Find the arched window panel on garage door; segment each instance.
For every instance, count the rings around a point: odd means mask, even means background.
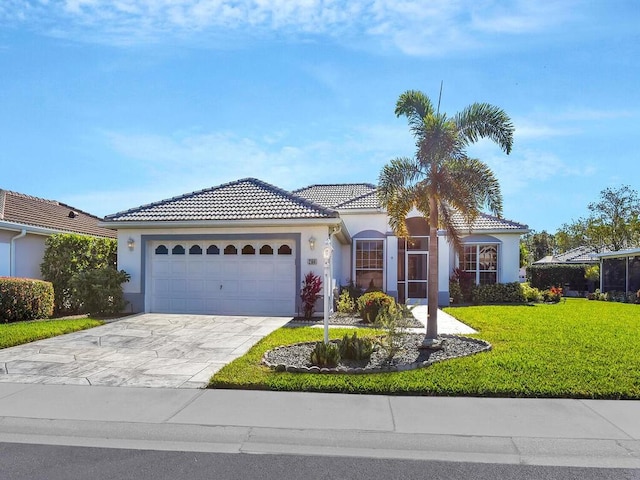
[[[206,254],[209,255],[219,255],[220,251],[218,247],[217,246],[212,244],[207,247]]]
[[[262,246],[259,251],[260,255],[273,255],[274,250],[273,249],[270,245],[266,244]]]
[[[278,249],[278,255],[290,255],[292,254],[292,250],[290,246],[286,244],[282,244]]]
[[[156,247],[155,252],[156,255],[168,255],[168,248],[164,245],[158,245],[160,246]]]
[[[242,249],[241,253],[243,254],[241,255],[255,255],[255,248],[251,245],[245,245]]]
[[[184,255],[185,253],[185,248],[181,245],[177,244],[179,245],[175,245],[172,249],[172,255]]]
[[[237,249],[234,245],[230,244],[225,247],[224,252],[225,255],[237,255]]]
[[[202,253],[202,248],[198,245],[192,245],[189,250],[189,254],[192,255],[201,255]]]

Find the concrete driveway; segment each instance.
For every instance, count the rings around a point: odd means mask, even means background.
[[[145,387],[199,388],[206,385],[210,377],[224,365],[241,356],[263,337],[290,321],[291,317],[242,317],[197,315],[141,314],[122,319],[100,327],[0,350],[0,382],[87,385]]]

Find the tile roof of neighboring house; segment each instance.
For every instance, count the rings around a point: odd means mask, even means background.
[[[360,183],[358,184],[340,184],[314,185],[296,190],[292,193],[325,206],[339,210],[356,209],[381,209],[376,193],[376,186],[368,183]],[[528,230],[528,226],[512,221],[481,213],[470,227],[461,215],[455,215],[454,224],[458,230]]]
[[[335,184],[313,185],[293,191],[295,195],[305,198],[317,204],[330,208],[380,208],[375,194],[376,186],[368,183],[354,183],[352,184]],[[342,206],[362,197],[367,197],[367,207],[356,207],[350,206],[344,207]]]
[[[100,218],[60,202],[31,196],[7,190],[0,190],[0,221],[4,221],[27,226],[37,227],[64,232],[77,233],[87,235],[114,238],[117,234],[112,230],[98,226]]]
[[[194,192],[106,216],[104,221],[200,221],[233,220],[285,219],[326,218],[339,217],[337,212],[274,186],[254,178],[246,178],[218,186]]]
[[[586,246],[580,246],[563,253],[554,255],[547,256],[533,263],[536,264],[548,264],[571,263],[596,263],[599,261],[597,255],[598,254],[595,248]]]

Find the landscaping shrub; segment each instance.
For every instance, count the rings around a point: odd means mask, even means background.
[[[74,274],[70,282],[71,290],[71,299],[74,304],[78,305],[81,312],[90,314],[96,316],[102,316],[116,314],[122,312],[126,306],[126,302],[123,297],[122,284],[129,281],[130,275],[123,270],[117,271],[110,267],[104,267],[97,269],[87,270]]]
[[[543,297],[544,302],[553,303],[558,303],[561,299],[563,291],[561,287],[552,287],[548,289],[541,292]]]
[[[535,303],[543,301],[543,296],[539,289],[530,286],[529,282],[525,282],[520,284],[521,286],[522,292],[525,298],[525,301],[531,303]]]
[[[300,296],[303,304],[304,317],[307,319],[311,318],[314,312],[316,300],[320,298],[319,293],[322,287],[322,282],[321,277],[312,273],[314,272],[310,272],[305,275]]]
[[[332,368],[337,366],[340,360],[339,346],[331,342],[325,344],[324,342],[318,342],[315,347],[310,356],[310,363],[321,368]]]
[[[451,301],[454,305],[459,305],[463,303],[463,297],[459,282],[453,279],[450,279],[449,284],[449,294]]]
[[[6,323],[10,322],[48,318],[53,314],[54,298],[54,294],[53,285],[49,282],[34,279],[12,278],[0,278],[0,320]]]
[[[472,300],[474,304],[521,304],[526,302],[520,282],[510,282],[512,283],[483,285],[475,285],[472,289]]]
[[[389,361],[399,352],[402,347],[404,337],[407,333],[409,326],[408,318],[411,318],[411,312],[406,306],[393,303],[381,308],[376,320],[375,326],[384,329],[386,334],[379,339],[377,343],[385,352]]]
[[[455,268],[452,277],[450,278],[450,282],[457,283],[459,287],[462,297],[461,303],[470,303],[472,300],[472,291],[474,284],[474,276],[470,273],[463,270],[459,268]]]
[[[357,332],[354,332],[352,336],[345,334],[340,343],[339,352],[341,358],[352,360],[368,360],[373,352],[374,350],[374,346],[373,341],[369,338],[361,338],[357,337]]]
[[[550,265],[532,265],[527,268],[527,279],[531,286],[541,290],[545,290],[555,286],[569,284],[573,290],[577,290],[581,291],[585,290],[585,272],[588,265],[579,264],[571,265],[561,265],[554,264]]]
[[[55,297],[54,309],[57,314],[70,313],[78,313],[80,304],[72,298],[71,280],[74,274],[87,270],[109,267],[116,271],[117,253],[117,243],[116,239],[98,238],[75,234],[56,234],[47,238],[43,262],[41,266],[41,270],[44,280],[50,281],[53,285]]]
[[[348,290],[344,289],[340,295],[338,299],[337,306],[337,312],[342,313],[348,314],[352,314],[356,312],[356,302],[351,296]]]
[[[379,291],[365,293],[357,299],[358,313],[364,321],[368,323],[372,323],[375,322],[381,308],[390,306],[395,304],[395,300],[391,296]]]

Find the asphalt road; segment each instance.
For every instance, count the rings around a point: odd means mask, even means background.
[[[430,461],[314,456],[229,454],[95,448],[7,443],[0,443],[0,477],[4,480],[99,480],[103,479],[168,480],[186,479],[190,480],[213,479],[221,480],[272,479],[285,480],[346,479],[359,480],[466,479],[482,480],[509,479],[555,479],[570,480],[613,479],[617,480],[640,479],[640,470],[599,468],[558,467],[473,463],[455,463]]]

